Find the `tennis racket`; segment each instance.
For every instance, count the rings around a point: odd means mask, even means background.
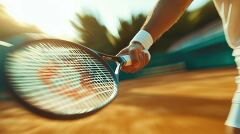
[[[7,54],[5,62],[5,76],[8,88],[17,101],[29,110],[37,114],[48,118],[59,119],[77,119],[94,113],[110,103],[116,96],[118,92],[119,78],[119,71],[122,65],[131,65],[131,61],[130,56],[127,55],[118,57],[104,54],[97,52],[86,47],[72,42],[56,39],[40,39],[38,40],[30,41],[14,48]],[[106,62],[110,60],[115,61],[117,65],[114,71]]]

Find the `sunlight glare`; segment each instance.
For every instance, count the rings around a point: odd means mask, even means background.
[[[76,21],[76,13],[84,14],[89,12],[96,16],[108,29],[111,32],[115,35],[117,35],[119,23],[119,18],[129,20],[133,14],[137,14],[142,13],[146,14],[150,11],[157,1],[158,0],[149,0],[145,2],[139,2],[139,0],[123,0],[119,1],[115,0],[0,0],[0,4],[2,4],[10,15],[18,21],[21,22],[30,24],[35,25],[41,30],[46,33],[55,36],[62,37],[72,39],[77,36],[74,29],[69,21]],[[209,0],[194,0],[189,9],[189,11],[193,10],[205,4]]]
[[[61,2],[58,1],[60,0],[7,0],[3,1],[0,1],[1,4],[3,4],[8,13],[12,16],[18,21],[38,26],[42,31],[55,36],[65,36],[69,37],[73,36],[68,34],[71,32],[69,32],[72,28],[70,23],[68,22],[74,17],[75,13],[75,7],[76,7],[73,2],[69,2],[68,0],[61,0]]]

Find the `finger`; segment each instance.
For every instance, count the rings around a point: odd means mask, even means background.
[[[134,67],[130,67],[122,66],[121,70],[124,72],[129,73],[134,73],[136,69]]]
[[[144,66],[148,64],[149,60],[149,58],[148,54],[144,53],[142,53],[143,59],[144,64],[143,62]]]
[[[143,52],[147,54],[150,61],[151,58],[151,55],[148,50],[144,49]]]
[[[143,61],[143,57],[144,59],[142,52],[139,50],[134,50],[129,52],[132,54],[129,54],[133,57],[132,64],[133,62],[132,66],[122,68],[126,71],[132,73],[136,72],[143,68],[144,66],[145,61]]]
[[[139,54],[139,65],[140,63],[139,68],[142,68],[145,64],[144,58],[144,54],[145,53],[141,52]]]
[[[128,73],[133,73],[138,71],[144,67],[148,62],[149,58],[148,60],[148,56],[145,52],[141,51],[144,49],[139,45],[131,45],[133,46],[129,46],[118,53],[117,56],[122,55],[126,55],[126,54],[130,55],[132,61],[132,65],[128,66],[123,66],[122,65],[121,70]]]
[[[129,55],[129,49],[126,49],[126,48],[122,50],[115,56],[128,55]]]
[[[137,72],[137,71],[141,70],[144,66],[148,64],[149,60],[149,58],[147,57],[149,57],[147,53],[141,52],[139,53],[138,54],[139,59],[138,64],[140,65],[136,66],[138,67],[134,66],[127,71],[131,71],[131,73]]]
[[[132,65],[134,68],[138,68],[140,65],[140,59],[141,61],[140,57],[141,58],[140,56],[141,50],[137,49],[133,49],[135,50],[130,50],[130,54],[132,61]]]

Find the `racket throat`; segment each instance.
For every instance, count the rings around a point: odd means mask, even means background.
[[[116,63],[116,67],[114,73],[118,81],[119,81],[119,77],[120,69],[123,64],[125,64],[125,60],[123,58],[115,56],[103,54],[101,52],[99,55],[106,61],[114,61]]]
[[[100,53],[99,54],[102,58],[103,59],[106,61],[114,61],[120,64],[123,64],[124,62],[125,61],[121,58],[116,56],[108,55]]]

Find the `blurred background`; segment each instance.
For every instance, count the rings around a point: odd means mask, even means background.
[[[190,6],[178,22],[153,45],[150,50],[152,58],[148,66],[139,72],[134,74],[129,74],[121,73],[120,95],[116,101],[97,115],[83,120],[68,122],[51,121],[31,114],[24,110],[12,101],[6,94],[3,81],[1,85],[0,96],[2,101],[0,105],[0,133],[60,133],[75,133],[79,132],[90,133],[162,133],[166,134],[179,133],[206,133],[217,134],[224,133],[224,121],[227,115],[230,104],[230,100],[235,87],[234,84],[234,77],[236,73],[234,69],[234,61],[231,55],[232,51],[226,43],[220,19],[212,1],[206,0],[194,0]],[[28,40],[26,33],[46,34],[77,42],[88,47],[101,52],[114,55],[127,45],[141,27],[147,16],[158,0],[148,0],[144,1],[132,0],[90,0],[0,0],[0,40],[17,44],[23,40]],[[98,125],[93,125],[102,122],[110,126]],[[37,120],[31,127],[31,119]],[[1,47],[1,54],[5,53],[5,49]],[[57,124],[63,125],[60,129]],[[196,129],[203,131],[195,132]]]

